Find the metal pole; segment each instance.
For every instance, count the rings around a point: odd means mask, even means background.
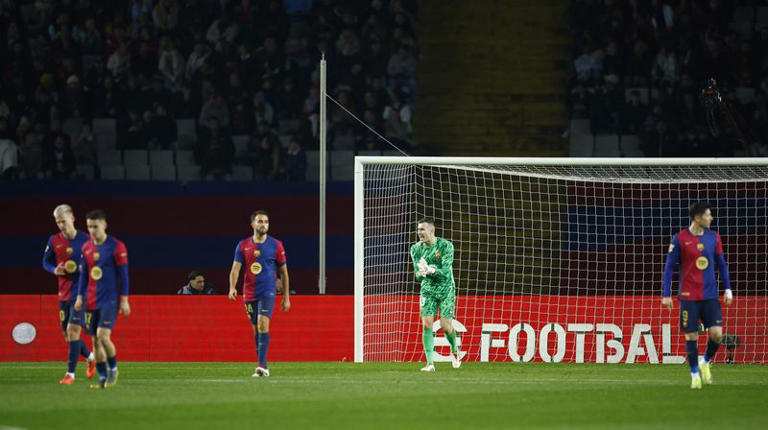
[[[322,53],[320,64],[320,89],[319,112],[320,116],[319,121],[319,225],[319,273],[318,282],[319,294],[326,294],[326,184],[327,180],[326,175],[327,171],[326,132],[326,62],[324,53]]]

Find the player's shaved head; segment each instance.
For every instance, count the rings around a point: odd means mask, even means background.
[[[59,217],[65,214],[74,214],[73,211],[72,207],[67,204],[60,204],[54,209],[53,214],[54,217]]]
[[[698,216],[703,216],[707,210],[711,210],[711,205],[707,202],[694,202],[689,207],[689,216],[692,221]]]
[[[420,218],[417,223],[420,224],[425,223],[431,225],[433,228],[435,225],[435,223],[433,219],[429,218]]]

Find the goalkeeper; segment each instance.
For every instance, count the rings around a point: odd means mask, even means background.
[[[430,219],[420,219],[417,228],[419,241],[411,246],[410,250],[415,272],[415,279],[421,282],[420,296],[419,301],[422,324],[422,338],[427,364],[420,371],[432,373],[435,369],[433,358],[434,352],[434,341],[433,324],[436,315],[439,311],[441,327],[450,345],[451,351],[450,355],[453,368],[459,368],[461,364],[458,354],[457,336],[452,324],[455,311],[455,285],[452,272],[453,254],[453,244],[444,238],[436,237],[434,222]]]

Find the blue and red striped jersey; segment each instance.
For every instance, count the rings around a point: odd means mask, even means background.
[[[83,295],[86,303],[86,310],[93,310],[106,306],[117,305],[118,296],[127,296],[129,287],[127,273],[128,259],[126,246],[120,240],[108,235],[106,239],[101,245],[95,245],[91,239],[82,246],[81,252],[80,269],[84,278],[80,283],[78,294]]]
[[[702,300],[715,299],[719,297],[717,278],[715,271],[716,265],[726,290],[731,288],[728,270],[724,257],[721,239],[718,233],[706,228],[701,236],[695,236],[688,229],[684,229],[674,236],[669,246],[663,281],[663,296],[668,298],[671,294],[671,283],[675,265],[680,262],[679,290],[678,294],[680,300]]]
[[[86,233],[77,230],[74,239],[70,240],[65,237],[63,233],[60,233],[50,236],[43,257],[43,268],[47,271],[55,274],[55,268],[62,263],[67,274],[66,276],[58,276],[58,301],[76,300],[79,279],[78,262],[81,248],[84,243],[88,241],[89,237]]]
[[[276,292],[276,282],[277,268],[286,264],[286,254],[282,242],[268,235],[264,243],[256,243],[251,236],[237,243],[234,255],[234,261],[240,262],[245,268],[243,280],[243,296],[245,301],[251,301],[266,292]]]

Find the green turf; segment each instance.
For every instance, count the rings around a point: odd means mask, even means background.
[[[167,428],[189,429],[278,428],[409,428],[426,429],[527,428],[641,429],[730,428],[768,428],[768,366],[717,366],[712,369],[716,384],[695,391],[688,388],[689,378],[685,366],[486,363],[465,363],[458,371],[441,362],[436,373],[418,373],[419,363],[272,363],[270,379],[251,379],[252,365],[244,363],[121,363],[119,386],[106,390],[89,390],[82,363],[75,386],[59,386],[63,363],[0,363],[0,428],[6,426],[32,429],[97,427],[110,429]]]

